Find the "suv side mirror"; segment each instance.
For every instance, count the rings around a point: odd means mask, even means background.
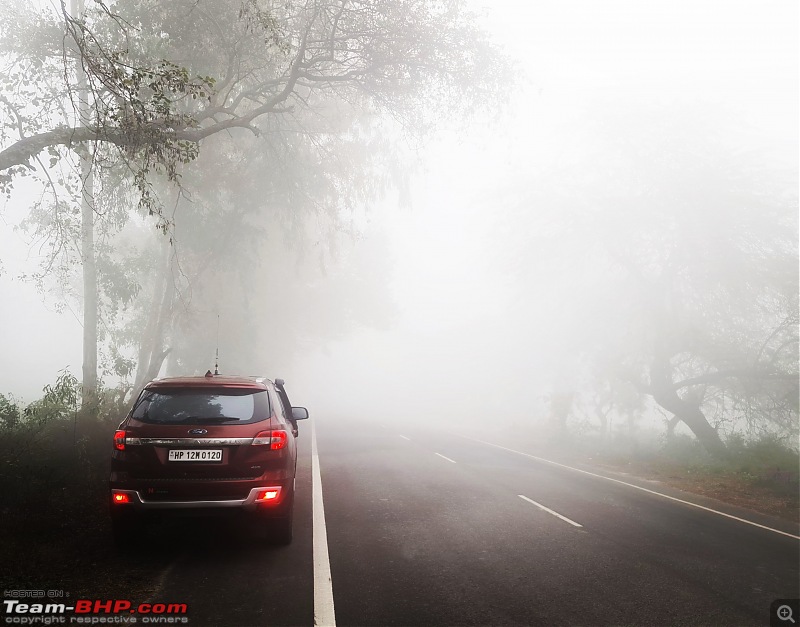
[[[309,418],[309,414],[307,409],[303,407],[292,407],[292,416],[293,420],[301,420]]]

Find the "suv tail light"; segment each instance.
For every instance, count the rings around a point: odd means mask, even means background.
[[[255,500],[257,502],[264,502],[275,501],[280,495],[281,491],[281,487],[274,487],[261,490],[257,494]]]
[[[123,430],[116,430],[114,436],[114,447],[116,450],[123,451],[125,450],[126,432]]]
[[[266,430],[258,433],[253,440],[252,445],[269,445],[270,450],[277,450],[285,448],[288,440],[288,432],[284,430]]]
[[[128,493],[116,490],[112,490],[112,502],[115,504],[126,504],[131,502],[130,496]]]

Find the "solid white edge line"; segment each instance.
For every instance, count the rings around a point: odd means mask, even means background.
[[[434,454],[450,462],[455,464],[456,462],[455,460],[451,459],[450,458],[438,453],[434,452]]]
[[[563,464],[522,452],[483,440],[479,440],[462,434],[458,434],[460,437],[477,442],[488,445],[546,463],[598,478],[630,487],[677,502],[697,508],[728,518],[766,530],[792,538],[800,540],[799,536],[767,526],[723,512],[688,501],[674,497],[630,483]]]
[[[312,422],[312,469],[313,545],[314,609],[314,625],[322,627],[336,627],[331,574],[323,501],[320,467],[317,446],[316,431]]]
[[[411,439],[403,435],[400,435],[398,436],[408,441],[411,441]]]
[[[580,528],[584,527],[582,525],[566,517],[523,495],[518,495],[520,498],[533,504],[539,508],[568,523],[576,527]]]

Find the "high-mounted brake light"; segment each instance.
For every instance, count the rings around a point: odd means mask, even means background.
[[[279,450],[286,447],[288,439],[288,432],[284,430],[266,430],[258,433],[254,438],[252,442],[253,445],[269,445],[270,450]]]
[[[122,492],[118,492],[114,491],[112,494],[112,502],[115,504],[121,504],[130,503],[131,501],[129,494]]]
[[[126,432],[123,430],[116,430],[114,436],[114,447],[116,450],[125,451]]]

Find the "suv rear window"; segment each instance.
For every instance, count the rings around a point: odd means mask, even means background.
[[[165,389],[144,390],[137,401],[132,413],[132,417],[145,423],[160,424],[243,424],[266,420],[271,413],[267,391],[244,388],[209,388]]]

